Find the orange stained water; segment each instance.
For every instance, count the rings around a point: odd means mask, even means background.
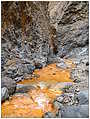
[[[29,117],[33,118],[38,117],[42,117],[44,113],[50,111],[55,113],[56,110],[52,103],[55,98],[59,95],[63,93],[62,92],[59,88],[57,90],[53,88],[50,88],[48,85],[48,84],[52,86],[54,84],[62,82],[72,82],[72,80],[70,78],[70,69],[63,70],[59,68],[56,67],[56,64],[51,64],[46,67],[42,68],[44,69],[36,70],[34,73],[39,75],[39,78],[35,79],[34,78],[29,80],[25,80],[21,82],[18,83],[21,84],[32,84],[36,85],[36,88],[28,91],[26,95],[24,94],[13,95],[10,99],[11,100],[6,101],[3,103],[2,104],[2,117]],[[44,81],[45,86],[40,85],[40,82]],[[70,61],[69,63],[72,68],[72,64]]]
[[[64,69],[66,70],[58,68],[57,69],[56,64],[52,64],[48,65],[48,66],[43,68],[43,69],[33,71],[35,72],[33,73],[39,75],[39,78],[35,79],[34,77],[32,80],[25,80],[21,82],[18,83],[20,84],[25,84],[30,83],[34,84],[32,83],[37,83],[42,81],[50,83],[63,82],[72,82],[72,80],[70,78],[70,69]],[[73,67],[73,63],[72,65],[71,61],[67,61],[66,63],[70,65],[70,68]]]
[[[52,102],[56,96],[60,95],[63,92],[61,91],[55,91],[47,89],[37,89],[29,91],[27,95],[21,95],[21,94],[14,96],[12,96],[11,100],[7,101],[6,102],[2,104],[2,117],[34,117],[32,118],[38,117],[42,117],[44,113],[50,111],[55,113],[56,109],[53,106]]]

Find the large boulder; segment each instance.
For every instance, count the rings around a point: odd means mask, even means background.
[[[77,106],[71,106],[61,107],[60,111],[61,115],[61,118],[88,118],[89,116],[89,109],[88,105],[81,105]]]
[[[7,87],[3,87],[2,89],[1,87],[1,100],[2,102],[9,98],[9,93]]]
[[[81,105],[86,105],[87,104],[88,106],[89,102],[88,91],[89,90],[84,90],[86,91],[80,91],[78,95],[79,103]]]
[[[7,77],[2,77],[1,84],[1,88],[6,87],[8,90],[8,94],[11,95],[15,92],[16,88],[16,85],[15,80],[14,82],[11,78]],[[6,90],[6,89],[5,88],[5,90]]]

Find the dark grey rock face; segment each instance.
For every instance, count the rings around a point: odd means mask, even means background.
[[[9,2],[6,2],[6,5],[3,1],[2,4],[2,24],[5,22],[6,24],[6,19],[3,19],[3,17],[7,16],[9,18],[11,15],[9,13],[15,9],[16,11],[14,15],[12,15],[12,17],[15,15],[16,21],[13,21],[13,24],[11,24],[11,22],[9,27],[3,27],[2,25],[2,48],[3,54],[2,59],[2,73],[3,75],[13,79],[13,80],[17,82],[22,80],[26,77],[23,77],[27,74],[33,74],[31,73],[35,70],[33,69],[39,69],[46,65],[47,59],[47,55],[49,51],[49,34],[50,32],[48,28],[50,25],[48,9],[48,2],[36,2],[30,1],[32,2],[22,2],[22,3],[25,7],[22,9],[28,12],[25,12],[25,16],[27,16],[25,23],[25,33],[23,33],[22,28],[21,21],[22,23],[21,12],[18,10],[21,9],[20,2],[12,2],[10,5]],[[6,8],[7,6],[8,5],[8,15],[6,10],[3,14],[3,11],[4,7]],[[14,58],[15,61],[16,59],[15,63],[9,63],[7,67],[7,65],[8,61],[12,62]],[[32,65],[34,60],[36,60],[37,65]],[[10,21],[11,20],[8,20],[8,24]],[[6,60],[7,60],[7,62],[3,61]],[[3,58],[4,55],[5,58]],[[27,6],[28,3],[28,8]],[[27,21],[30,20],[32,21]],[[5,12],[5,16],[4,14]],[[15,19],[11,19],[13,20]]]
[[[16,85],[15,80],[14,82],[11,78],[7,77],[2,77],[1,84],[1,88],[6,87],[8,90],[9,95],[11,95],[15,92],[16,88]]]
[[[40,63],[36,63],[35,66],[36,69],[40,69],[44,66]]]
[[[27,64],[23,65],[23,74],[27,73],[28,74],[32,74],[35,69],[35,66],[34,66],[30,64]]]
[[[5,71],[4,70],[5,58],[4,56],[1,56],[1,71]]]
[[[89,109],[88,105],[81,105],[77,106],[72,106],[62,107],[60,111],[61,115],[61,118],[88,118],[89,116]]]
[[[57,1],[59,2],[50,2],[49,5],[50,13],[51,23],[56,27],[57,31],[57,35],[59,55],[62,57],[63,57],[70,51],[74,48],[81,47],[83,47],[87,45],[89,41],[89,26],[88,22],[89,23],[88,19],[89,13],[89,2],[87,1],[68,1],[70,2],[66,1],[59,1],[61,2]]]
[[[88,57],[89,58],[88,54],[83,55],[85,54],[82,55],[81,57],[81,55],[75,56],[76,57],[72,59],[75,61],[76,66],[71,72],[71,78],[75,83],[76,84],[73,86],[75,90],[77,86],[80,90],[88,90],[88,86],[89,76],[89,66],[88,66],[85,64],[89,61]]]
[[[16,78],[17,76],[17,70],[16,66],[9,66],[7,71],[6,74],[7,76],[8,74],[8,77],[12,78]]]
[[[2,102],[9,98],[9,93],[7,88],[6,87],[2,87],[4,88],[1,88],[1,100]]]
[[[35,66],[34,66],[30,64],[28,65],[27,66],[28,70],[32,72],[35,70]]]

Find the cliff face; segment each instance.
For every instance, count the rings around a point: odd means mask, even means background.
[[[41,2],[30,1],[32,2],[2,2],[2,7],[1,11],[2,15],[2,36],[1,34],[2,40],[1,39],[2,45],[2,65],[9,60],[13,59],[18,58],[18,60],[22,59],[27,60],[30,62],[33,62],[33,60],[41,62],[44,62],[44,66],[48,61],[50,56],[52,61],[54,61],[53,60],[51,56],[54,56],[50,54],[56,53],[55,54],[58,52],[57,56],[62,57],[69,55],[69,56],[73,54],[75,56],[77,55],[77,51],[79,55],[80,54],[79,52],[83,51],[83,47],[85,50],[86,54],[88,54],[88,46],[89,38],[88,36],[89,32],[88,27],[89,29],[88,18],[88,8],[89,4],[88,2],[80,1],[69,1],[45,2],[41,1]]]
[[[56,2],[51,2],[49,3],[49,7],[51,22],[55,26],[57,30],[57,34],[58,44],[60,52],[62,52],[61,54],[62,56],[62,53],[66,54],[67,53],[74,48],[79,47],[83,47],[87,45],[88,45],[89,39],[89,29],[88,31],[89,27],[89,22],[88,24],[89,20],[88,21],[89,17],[88,15],[89,15],[88,11],[89,9],[89,5],[88,1],[72,1],[74,2],[70,1],[69,2],[67,1],[62,2],[64,1],[60,1]],[[64,52],[63,51],[64,48]]]
[[[88,27],[89,29],[88,22],[88,2],[81,1],[71,2],[66,1],[42,2],[36,2],[33,1],[29,2],[2,2],[2,48],[3,50],[3,46],[7,47],[9,47],[9,49],[13,49],[15,46],[22,45],[23,48],[24,44],[24,41],[27,41],[29,45],[29,50],[30,50],[32,54],[36,52],[36,53],[40,53],[46,57],[50,54],[50,49],[54,51],[56,54],[57,50],[57,46],[58,46],[58,50],[61,57],[65,56],[68,52],[74,48],[79,47],[83,47],[87,45],[88,43]],[[5,43],[8,44],[5,46]]]
[[[50,19],[51,24],[52,24],[55,26],[57,34],[58,53],[58,56],[62,58],[68,58],[73,59],[74,63],[76,64],[76,68],[71,72],[71,77],[76,83],[74,86],[74,88],[78,87],[81,89],[79,90],[84,90],[88,89],[88,82],[89,76],[88,78],[89,66],[89,45],[89,2],[87,1],[59,1],[55,2],[49,2]]]
[[[2,50],[6,50],[4,48],[4,46],[11,50],[15,48],[16,46],[19,47],[21,46],[22,49],[24,49],[24,42],[26,42],[27,41],[29,46],[28,47],[31,54],[35,53],[40,55],[40,54],[45,56],[46,58],[49,52],[49,49],[51,49],[56,52],[55,46],[54,44],[54,40],[53,36],[55,35],[54,29],[50,24],[50,19],[49,15],[48,6],[49,2],[36,2],[32,1],[30,2],[2,2]]]
[[[48,55],[58,52],[57,51],[57,50],[54,40],[56,36],[56,30],[50,23],[50,19],[49,15],[48,6],[49,2],[42,2],[44,1],[38,2],[33,1],[29,2],[16,2],[18,1],[12,2],[14,1],[10,2],[5,1],[7,2],[2,2],[2,7],[1,11],[2,15],[2,33],[1,38],[2,46],[1,44],[2,50],[1,60],[2,66],[2,77],[6,77],[5,76],[12,78],[14,80],[18,81],[23,79],[26,73],[27,74],[31,74],[35,67],[39,67],[45,66],[48,61]],[[40,65],[38,66],[35,65]]]
[[[34,49],[38,50],[39,53],[40,51],[39,45],[45,43],[43,42],[48,42],[49,36],[49,29],[48,31],[49,23],[49,18],[47,9],[48,5],[48,2],[2,2],[2,36],[4,40],[9,41],[11,41],[12,44],[16,44],[17,45],[20,40],[22,44],[26,41],[30,42],[31,46],[30,47],[31,52],[33,50],[31,49],[36,50]],[[7,35],[5,38],[5,31]],[[33,46],[35,49],[32,48]],[[3,39],[2,41],[3,44]]]

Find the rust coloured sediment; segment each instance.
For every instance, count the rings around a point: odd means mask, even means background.
[[[35,89],[30,90],[26,93],[28,94],[23,94],[13,95],[9,100],[5,101],[2,105],[2,117],[42,117],[44,113],[50,111],[55,113],[56,110],[52,103],[55,98],[61,94],[62,94],[62,91],[60,89],[60,85],[57,84],[60,83],[61,83],[62,86],[62,82],[69,82],[73,83],[71,79],[70,78],[70,69],[61,69],[56,67],[56,64],[51,64],[46,67],[42,68],[44,69],[37,70],[33,73],[38,75],[40,76],[36,79],[25,80],[21,82],[18,83],[21,84],[31,84],[35,86],[36,86]],[[70,62],[66,62],[69,63],[72,68],[72,63]],[[44,87],[41,85],[43,81],[44,85]]]

